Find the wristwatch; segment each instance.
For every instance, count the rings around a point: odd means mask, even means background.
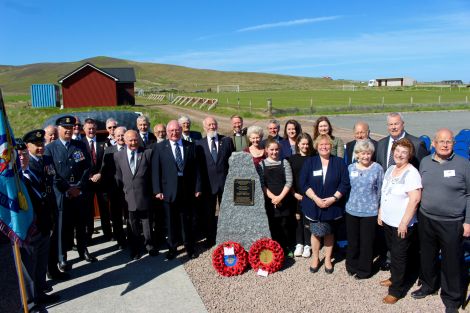
[[[333,197],[335,200],[336,201],[340,200],[339,199],[337,196],[333,195]]]

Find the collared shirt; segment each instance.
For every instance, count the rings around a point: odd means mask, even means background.
[[[132,155],[132,152],[133,150],[127,149],[127,153],[128,163],[130,163]],[[137,161],[137,157],[138,153],[137,150],[134,150],[135,151],[134,158],[134,165],[136,165]],[[133,167],[136,168],[136,166]]]
[[[182,139],[187,141],[191,142],[193,141],[191,137],[190,138],[190,134],[187,135],[183,133],[182,135]]]
[[[440,160],[436,159],[436,154],[435,151],[432,155],[432,160],[439,163],[444,163],[450,161],[454,158],[455,154],[453,151],[452,154],[447,158],[445,160],[441,159]]]
[[[389,142],[387,150],[387,163],[390,158],[391,148],[394,142],[401,139],[405,137],[406,133],[404,130],[403,132],[397,139],[393,139],[390,135],[389,138]],[[387,165],[388,167],[388,164]]]
[[[69,143],[70,146],[70,141],[66,141],[60,138],[59,137],[60,142],[67,148],[68,148],[66,143]]]
[[[181,152],[182,159],[184,162],[184,157],[183,144],[182,139],[177,140],[178,146]],[[173,141],[169,140],[173,155],[175,158],[176,160],[175,147],[175,141]]]
[[[96,138],[91,138],[87,137],[87,140],[90,147],[93,142],[94,149],[96,154]]]
[[[30,152],[29,153],[30,158],[31,158],[38,162],[39,161],[39,157],[38,157],[34,155]]]
[[[207,136],[207,140],[209,149],[210,151],[212,147],[212,137]],[[216,133],[213,137],[215,138],[215,143],[217,151],[218,151],[219,146],[218,143],[218,136]]]
[[[121,151],[123,149],[121,148],[126,148],[126,146],[125,145],[121,145],[117,144],[116,143],[117,151]]]

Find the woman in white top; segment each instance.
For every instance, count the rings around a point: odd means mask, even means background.
[[[421,198],[421,191],[422,187],[421,180],[418,170],[409,163],[414,154],[414,148],[412,143],[408,139],[404,138],[393,143],[392,148],[392,152],[395,164],[389,167],[385,174],[381,194],[381,203],[378,216],[378,224],[383,226],[386,240],[391,254],[391,278],[380,282],[380,285],[389,287],[388,294],[383,300],[384,303],[391,304],[395,303],[404,296],[405,275],[408,258],[408,251],[415,235],[417,222],[416,215],[417,207]]]

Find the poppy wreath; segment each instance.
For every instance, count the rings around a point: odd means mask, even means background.
[[[246,268],[248,264],[248,255],[244,248],[237,242],[228,241],[219,245],[214,251],[212,255],[212,264],[214,268],[220,275],[228,277],[242,274]],[[224,255],[224,248],[234,248],[234,255]]]
[[[283,264],[285,258],[283,250],[279,243],[269,238],[262,238],[253,243],[250,249],[248,258],[251,266],[255,271],[262,269],[270,274],[280,270]]]

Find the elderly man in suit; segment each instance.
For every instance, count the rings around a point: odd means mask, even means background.
[[[71,268],[67,263],[67,251],[72,248],[75,229],[77,245],[77,250],[81,259],[84,259],[89,262],[93,262],[98,260],[88,252],[87,247],[86,225],[87,219],[86,202],[85,198],[90,175],[91,160],[85,144],[81,141],[72,139],[73,126],[77,123],[73,116],[66,115],[58,119],[55,123],[58,127],[59,139],[46,146],[45,155],[51,158],[53,162],[51,169],[54,173],[54,182],[53,187],[56,199],[58,210],[58,242],[59,268],[63,270]]]
[[[127,130],[124,136],[126,148],[114,154],[114,160],[116,167],[116,179],[119,187],[123,188],[129,213],[129,221],[131,228],[132,234],[130,242],[131,259],[137,260],[141,257],[140,246],[138,239],[141,233],[140,224],[142,225],[142,230],[145,240],[144,244],[147,251],[150,256],[154,256],[158,255],[158,251],[154,248],[151,233],[150,209],[152,200],[152,168],[151,166],[152,150],[140,147],[137,132],[133,130]]]
[[[390,166],[395,164],[391,150],[393,143],[399,139],[406,138],[413,144],[415,152],[414,156],[410,161],[411,164],[418,169],[421,159],[422,159],[429,154],[424,143],[418,138],[410,134],[405,131],[405,123],[400,113],[395,112],[387,114],[387,129],[389,134],[390,135],[378,141],[375,155],[376,157],[376,162],[382,165],[385,173]],[[381,270],[390,270],[390,256],[388,252],[387,253],[386,261],[381,266]],[[418,256],[416,255],[410,258],[416,263],[412,265],[417,265]],[[382,251],[381,258],[385,259],[385,251]],[[379,240],[384,239],[379,230]],[[417,254],[419,249],[411,249]],[[386,247],[385,242],[380,246]],[[418,244],[416,242],[412,244]]]
[[[365,121],[359,121],[354,124],[353,130],[353,134],[355,139],[347,143],[346,146],[345,158],[346,166],[356,162],[353,151],[356,143],[361,140],[369,139],[373,144],[377,151],[377,142],[369,137],[370,133],[369,126]],[[372,156],[372,161],[375,161],[375,150]]]
[[[197,150],[201,160],[201,172],[203,191],[203,204],[201,218],[199,222],[201,230],[205,230],[206,234],[206,243],[209,248],[215,244],[217,225],[217,220],[215,215],[217,204],[221,202],[225,182],[229,167],[228,160],[234,150],[234,146],[231,138],[221,135],[217,133],[218,128],[218,124],[214,117],[208,116],[203,121],[203,126],[207,136],[203,138],[197,143]]]
[[[178,123],[181,125],[182,129],[182,136],[183,140],[186,140],[192,142],[196,142],[202,138],[202,136],[200,132],[196,131],[192,131],[190,130],[191,126],[191,121],[189,117],[184,115],[183,115],[178,119]]]
[[[277,119],[273,119],[268,122],[267,129],[268,133],[268,137],[262,140],[260,144],[260,147],[264,148],[268,139],[270,138],[274,139],[278,143],[284,140],[279,134],[280,128],[280,123]]]
[[[44,146],[52,142],[53,141],[57,140],[58,136],[58,132],[57,127],[56,125],[49,125],[44,128],[45,134],[44,138],[45,140]]]
[[[138,117],[136,122],[138,130],[138,136],[139,146],[145,149],[149,148],[149,146],[153,143],[157,141],[155,135],[149,131],[150,127],[150,122],[147,116],[142,115]]]
[[[94,212],[95,210],[94,199],[96,195],[100,216],[101,226],[104,236],[107,241],[111,240],[112,235],[109,210],[103,194],[103,186],[101,182],[101,169],[105,146],[105,144],[101,142],[97,142],[96,132],[97,130],[97,125],[96,121],[88,117],[84,122],[83,128],[85,135],[82,139],[86,146],[89,154],[90,154],[91,164],[88,188],[87,201],[88,217],[86,230],[89,242],[91,240],[94,230]]]
[[[127,130],[125,127],[121,126],[115,129],[114,136],[117,144],[106,147],[103,157],[101,172],[101,180],[108,199],[111,216],[114,240],[115,238],[119,249],[123,249],[126,244],[126,240],[123,228],[123,216],[128,216],[126,204],[123,191],[117,187],[115,176],[116,174],[116,166],[114,160],[114,154],[122,150],[126,149],[124,138],[124,135]]]
[[[156,137],[157,141],[157,143],[161,142],[165,140],[167,136],[166,131],[166,125],[159,123],[161,124],[156,124],[154,127],[154,133]]]
[[[178,237],[181,234],[189,258],[195,258],[197,255],[194,249],[194,241],[192,229],[192,216],[195,199],[199,197],[201,193],[201,188],[200,175],[196,153],[195,144],[182,139],[182,129],[177,120],[172,120],[167,125],[167,133],[168,139],[158,144],[154,150],[153,161],[153,189],[156,199],[163,201],[167,226],[169,251],[166,256],[167,259],[174,259],[177,253]]]
[[[111,117],[106,120],[106,129],[108,132],[108,136],[105,141],[105,147],[112,146],[116,144],[116,141],[114,137],[115,130],[118,126],[118,124],[117,120]]]

